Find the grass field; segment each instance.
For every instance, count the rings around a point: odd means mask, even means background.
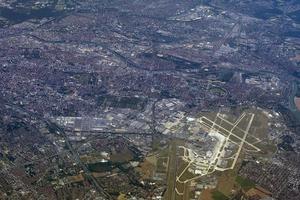
[[[215,191],[212,191],[212,196],[213,200],[229,200],[229,198],[221,192],[217,190],[213,190]]]
[[[235,181],[236,173],[234,170],[227,170],[229,171],[222,172],[218,179],[218,182],[217,189],[221,192],[226,195],[230,195],[232,190],[234,187],[236,183]]]
[[[123,162],[127,162],[133,159],[133,154],[130,150],[126,148],[127,149],[125,149],[121,152],[116,153],[111,155],[110,158],[111,162],[121,163]]]
[[[145,159],[140,165],[137,169],[137,170],[141,175],[143,180],[144,179],[149,179],[153,177],[157,163],[157,158],[154,156],[148,156],[150,157],[146,157]]]
[[[237,176],[236,178],[236,182],[240,185],[242,189],[247,190],[251,189],[251,188],[255,187],[255,183],[250,180],[246,178],[240,177],[242,176]]]
[[[236,177],[238,176],[238,171],[242,163],[243,155],[243,153],[238,160],[237,164],[235,165],[234,169],[225,171],[220,173],[220,174],[218,177],[218,179],[217,190],[227,196],[230,196],[232,192],[232,190],[235,190],[238,184],[236,181]]]

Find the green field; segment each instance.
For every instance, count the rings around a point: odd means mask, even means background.
[[[214,200],[229,200],[229,198],[219,191],[216,190],[212,192],[212,196]]]
[[[240,185],[242,189],[247,190],[251,189],[251,188],[255,187],[255,183],[252,181],[246,178],[240,177],[242,176],[237,176],[236,178],[236,182]]]

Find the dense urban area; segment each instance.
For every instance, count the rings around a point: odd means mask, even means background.
[[[7,200],[168,200],[300,200],[300,2],[296,0],[152,0],[0,0],[0,199]]]

